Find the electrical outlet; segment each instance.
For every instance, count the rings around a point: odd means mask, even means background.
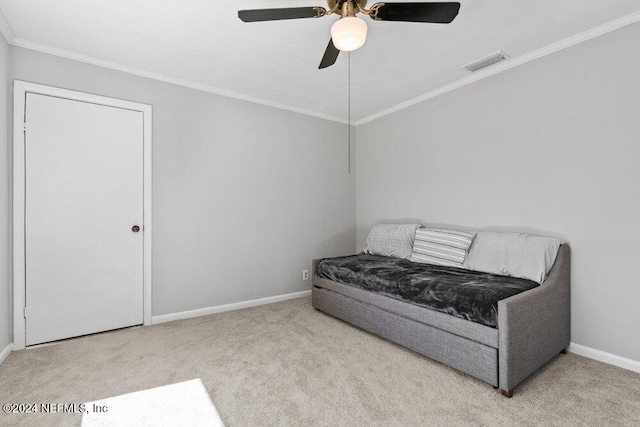
[[[302,275],[302,280],[304,281],[309,280],[309,270],[303,270]]]

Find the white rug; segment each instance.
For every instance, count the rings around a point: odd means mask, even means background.
[[[86,403],[84,408],[88,411],[83,416],[82,427],[107,426],[218,426],[224,425],[203,384],[199,378],[188,381]]]

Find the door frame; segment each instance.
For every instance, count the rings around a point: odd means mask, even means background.
[[[17,350],[26,348],[26,333],[25,310],[26,288],[25,231],[25,128],[24,120],[26,104],[26,94],[30,93],[131,110],[143,113],[143,322],[145,326],[151,324],[151,289],[151,240],[152,154],[152,105],[133,102],[18,80],[14,80],[13,137],[13,296],[13,349]]]

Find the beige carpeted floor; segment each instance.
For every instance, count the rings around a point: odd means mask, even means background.
[[[517,388],[513,399],[506,399],[488,385],[314,310],[308,297],[259,307],[146,327],[132,328],[65,341],[57,344],[12,353],[0,368],[0,403],[81,403],[197,378],[201,379],[225,424],[229,426],[266,425],[396,426],[411,425],[588,425],[598,426],[640,425],[640,374],[570,354],[559,356]],[[79,425],[82,416],[63,414],[0,414],[0,425]]]

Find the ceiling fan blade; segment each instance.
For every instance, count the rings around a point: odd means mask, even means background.
[[[297,7],[295,8],[258,9],[250,10],[242,10],[238,11],[238,17],[244,22],[255,22],[306,18],[315,18],[324,16],[327,11],[321,7]]]
[[[376,3],[371,7],[369,16],[373,19],[379,21],[396,21],[413,22],[436,23],[448,23],[452,22],[459,12],[460,6],[460,2],[448,2],[444,3]]]
[[[332,39],[330,39],[329,43],[326,49],[323,57],[319,66],[319,69],[327,68],[335,63],[340,52],[333,43]]]

